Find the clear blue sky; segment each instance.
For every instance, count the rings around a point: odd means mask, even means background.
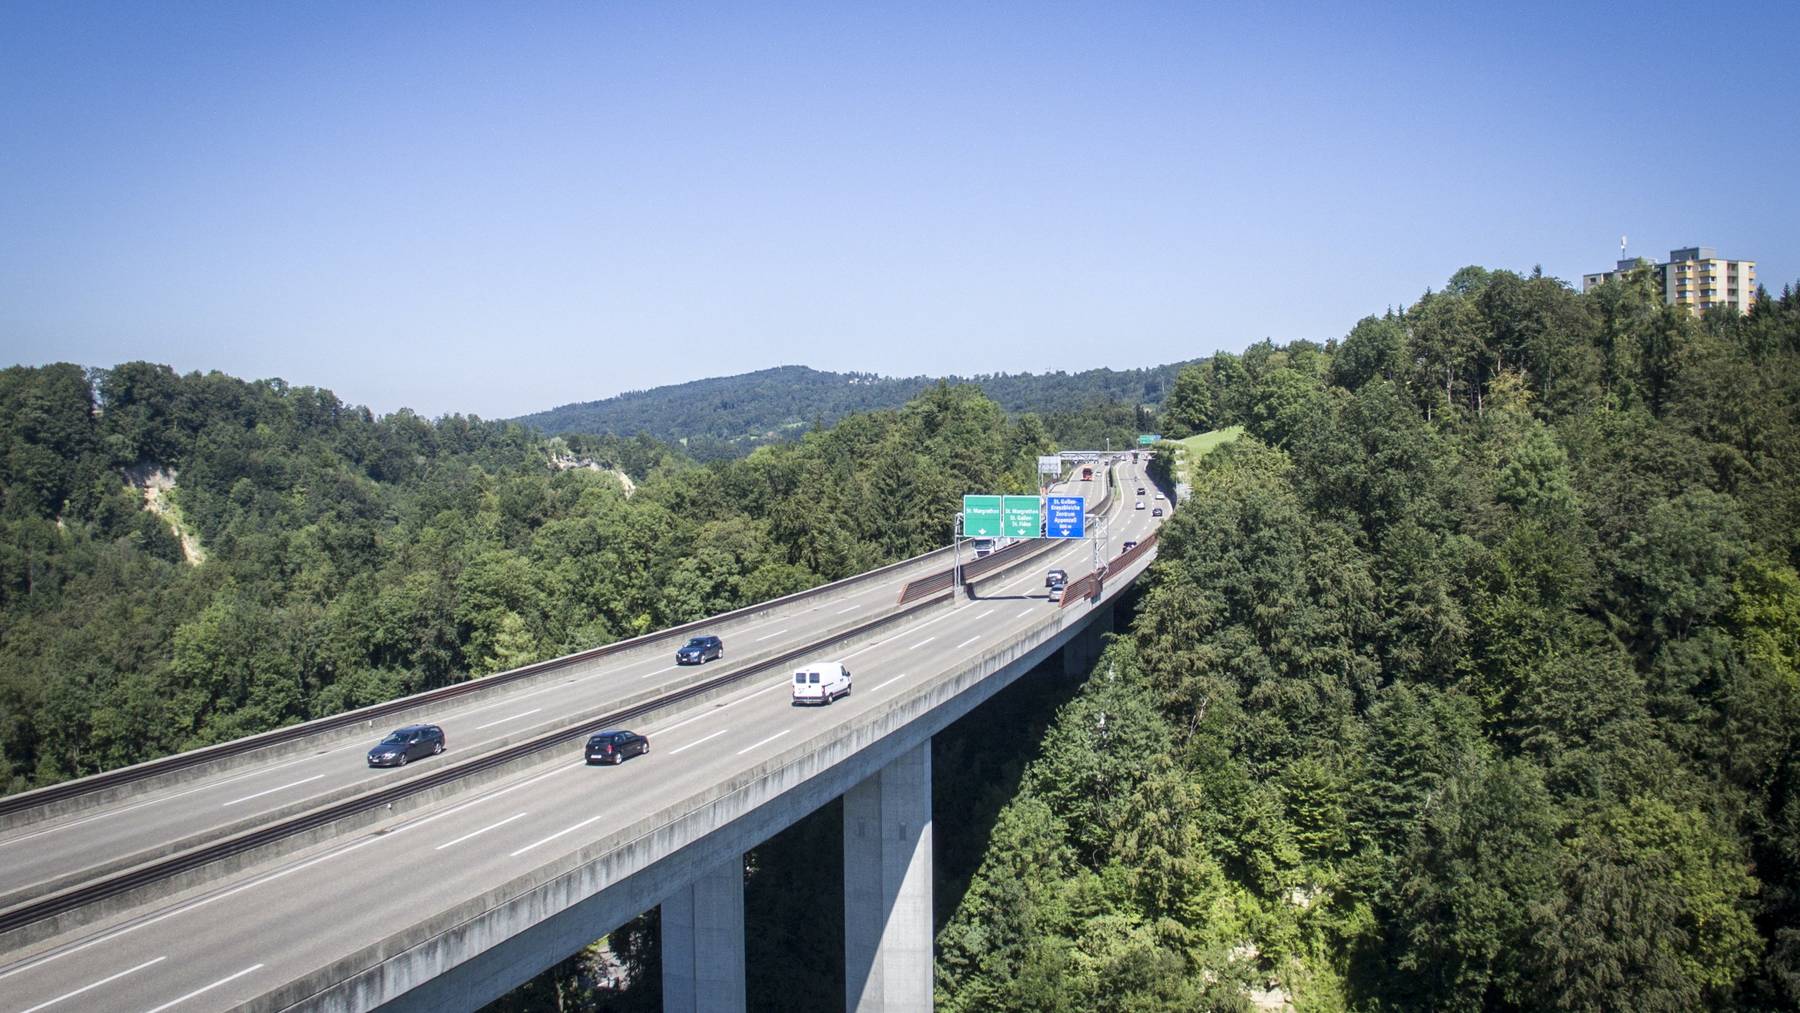
[[[764,4],[138,3],[11,0],[0,5],[0,364],[156,362],[320,386],[375,409],[507,416],[641,388],[787,363],[901,375],[1146,366],[1255,342],[1341,336],[1360,316],[1410,302],[1467,263],[1578,278],[1612,264],[1623,232],[1636,256],[1699,243],[1750,260],[1771,291],[1800,279],[1800,4],[1423,4],[1368,13],[1346,4]]]

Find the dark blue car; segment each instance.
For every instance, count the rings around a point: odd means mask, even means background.
[[[442,753],[446,747],[446,740],[442,729],[436,725],[416,724],[397,729],[368,751],[367,760],[370,767],[403,766],[411,760]]]
[[[703,664],[707,661],[723,657],[723,642],[718,636],[697,636],[690,639],[687,644],[678,649],[676,657],[677,664]]]

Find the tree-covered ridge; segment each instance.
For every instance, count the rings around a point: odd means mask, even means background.
[[[0,788],[14,791],[292,723],[542,659],[802,589],[945,544],[959,495],[974,488],[1033,489],[1033,456],[1050,448],[1043,425],[1030,415],[1013,420],[973,388],[936,385],[898,409],[867,413],[737,461],[703,466],[647,438],[543,437],[520,425],[453,415],[430,422],[405,411],[379,418],[324,391],[130,363],[90,375],[70,364],[0,371]],[[167,495],[205,551],[205,562],[195,566],[126,474],[175,476]],[[622,470],[636,483],[630,496],[610,472],[565,465],[573,459]]]
[[[1247,1008],[1251,994],[1306,1010],[1796,1008],[1800,999],[1800,294],[1784,293],[1745,317],[1671,310],[1642,276],[1580,295],[1551,279],[1469,269],[1407,310],[1361,321],[1341,344],[1261,345],[1184,370],[1167,405],[1170,435],[1242,423],[1251,434],[1198,463],[1192,496],[1167,523],[1139,613],[1053,727],[996,830],[982,868],[938,939],[940,1010],[1174,1010]]]
[[[811,426],[832,424],[851,413],[898,407],[939,382],[975,385],[1009,412],[1070,417],[1069,437],[1094,435],[1098,447],[1108,435],[1130,440],[1150,420],[1137,417],[1134,406],[1159,404],[1184,363],[1138,369],[980,375],[939,380],[925,377],[892,378],[863,373],[832,373],[799,366],[783,366],[734,376],[710,378],[561,407],[521,417],[519,421],[551,434],[585,433],[630,436],[642,433],[666,442],[685,442],[688,453],[701,460],[742,456],[758,445],[794,439]],[[1110,429],[1092,419],[1073,421],[1080,413],[1100,417]]]

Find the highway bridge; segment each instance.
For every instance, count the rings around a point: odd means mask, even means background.
[[[233,1009],[476,1009],[644,911],[661,904],[665,1009],[683,1011],[744,1009],[743,853],[838,796],[844,797],[844,862],[817,875],[842,878],[845,894],[846,1009],[864,1011],[929,1009],[932,983],[930,737],[1059,651],[1071,670],[1091,664],[1117,598],[1153,559],[1157,521],[1133,493],[1149,481],[1130,463],[1114,463],[1112,493],[1078,481],[1108,547],[1097,570],[1094,541],[1027,541],[963,566],[964,587],[952,588],[950,548],[706,621],[328,719],[0,800],[0,1013],[106,1009],[154,1013]],[[362,754],[388,728],[421,719],[444,727],[449,751],[396,769],[368,769]],[[828,707],[792,707],[788,683],[794,662],[841,658],[854,672],[854,692]],[[619,725],[649,734],[653,752],[616,767],[587,767],[580,746],[591,731]],[[700,667],[674,665],[674,647],[701,629],[725,638],[727,657]],[[1064,602],[1046,600],[1043,573],[1059,565],[1073,578]]]

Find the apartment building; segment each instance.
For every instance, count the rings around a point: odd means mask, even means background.
[[[1667,263],[1653,263],[1644,258],[1620,260],[1612,271],[1583,275],[1583,292],[1641,266],[1654,270],[1668,303],[1684,306],[1697,313],[1718,306],[1732,306],[1740,313],[1748,313],[1756,295],[1755,262],[1719,258],[1712,247],[1689,247],[1671,251]]]

